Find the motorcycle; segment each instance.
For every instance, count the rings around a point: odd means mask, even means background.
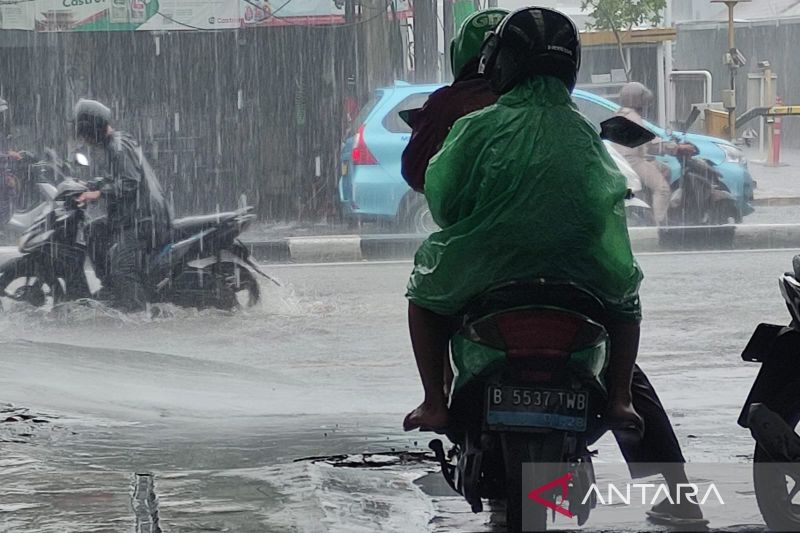
[[[738,420],[739,425],[750,430],[756,442],[753,459],[753,482],[758,506],[767,526],[774,531],[800,531],[800,506],[793,501],[800,490],[800,436],[794,431],[800,421],[800,313],[800,254],[793,258],[793,271],[780,276],[779,287],[791,317],[790,325],[759,324],[742,353],[743,361],[761,363],[761,367],[746,400]],[[787,478],[792,480],[792,484],[787,483]]]
[[[545,531],[548,509],[576,518],[582,526],[597,502],[590,488],[594,480],[591,446],[606,430],[603,417],[608,401],[605,379],[609,349],[609,336],[601,321],[606,312],[600,300],[584,287],[570,282],[537,279],[507,282],[479,296],[466,307],[450,347],[453,376],[449,401],[449,423],[445,434],[454,445],[446,453],[441,439],[429,442],[447,484],[469,503],[474,513],[483,510],[483,499],[504,501],[508,531]],[[615,117],[603,123],[601,137],[633,148],[653,139],[653,134],[622,117]],[[531,502],[530,493],[535,492],[538,499]]]
[[[215,307],[225,309],[255,305],[260,300],[260,289],[254,273],[274,281],[250,259],[248,248],[236,238],[253,221],[252,207],[243,207],[235,211],[177,219],[172,222],[172,241],[149,255],[145,284],[148,302],[168,302],[187,307]],[[43,210],[24,232],[19,242],[20,256],[0,266],[0,294],[38,307],[50,300],[53,304],[93,297],[83,269],[88,247],[85,232],[88,221],[85,206],[76,201],[83,192],[100,189],[102,178],[84,182],[66,176],[56,187],[40,183],[40,189],[49,198]],[[79,163],[85,164],[89,161],[78,155]]]
[[[687,226],[724,225],[732,221],[741,223],[741,215],[737,209],[735,199],[722,180],[722,176],[710,160],[697,157],[697,149],[673,134],[670,139],[678,145],[676,156],[680,164],[680,177],[671,183],[672,192],[669,209],[667,214],[668,226]]]

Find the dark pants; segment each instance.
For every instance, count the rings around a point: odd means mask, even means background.
[[[659,469],[654,469],[653,463],[685,463],[680,446],[668,417],[652,385],[640,367],[636,364],[633,375],[631,389],[634,407],[644,421],[644,437],[636,443],[632,443],[616,434],[617,440],[632,477],[639,478],[662,473]]]
[[[148,244],[139,239],[134,229],[114,231],[111,235],[113,244],[109,250],[108,259],[109,269],[106,276],[114,296],[114,306],[129,312],[143,310],[147,301],[145,287]]]
[[[93,221],[84,228],[87,250],[87,254],[93,265],[94,270],[97,277],[104,285],[108,283],[109,262],[109,250],[113,243],[112,237],[107,219],[104,217]]]

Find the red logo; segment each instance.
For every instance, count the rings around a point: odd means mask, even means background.
[[[573,477],[571,473],[566,473],[565,475],[551,481],[534,489],[526,496],[533,501],[546,507],[568,518],[575,516],[567,509],[555,503],[555,501],[546,500],[540,496],[541,493],[552,490],[554,488],[560,486],[562,502],[567,500],[568,490],[568,483]]]

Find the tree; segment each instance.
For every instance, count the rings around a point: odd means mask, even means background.
[[[630,81],[630,68],[625,57],[622,40],[623,33],[629,32],[635,27],[640,26],[646,23],[650,25],[657,26],[662,21],[662,13],[666,6],[666,0],[581,0],[581,9],[588,12],[594,21],[587,24],[587,29],[604,30],[613,32],[627,80]]]

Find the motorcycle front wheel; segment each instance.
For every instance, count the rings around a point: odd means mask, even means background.
[[[11,260],[3,265],[3,270],[0,274],[0,296],[4,296],[13,300],[25,302],[35,307],[40,307],[46,304],[54,305],[65,301],[66,288],[64,280],[59,278],[51,279],[45,275],[41,275],[35,263],[30,256],[23,256]]]
[[[10,281],[5,290],[5,294],[0,294],[17,301],[23,301],[35,307],[41,307],[47,304],[54,305],[65,301],[65,294],[64,281],[60,279],[51,281],[47,281],[34,277],[20,277]]]

